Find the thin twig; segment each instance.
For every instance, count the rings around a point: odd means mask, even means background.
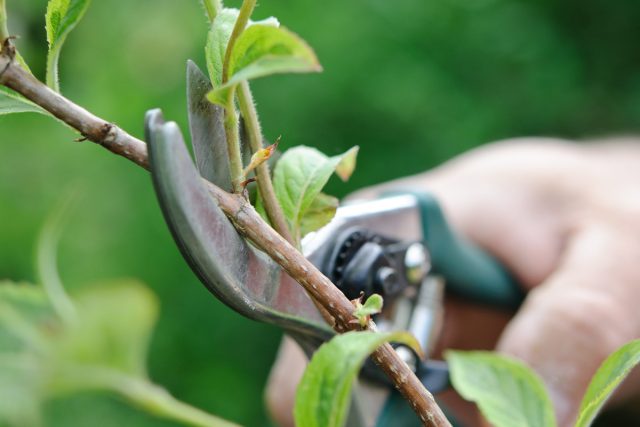
[[[268,162],[264,162],[256,168],[258,189],[261,197],[268,217],[272,225],[278,233],[284,237],[290,243],[296,245],[293,239],[281,208],[276,197],[269,168]],[[263,140],[261,128],[253,99],[248,82],[244,81],[239,85],[238,98],[241,113],[244,119],[244,122],[252,152],[255,153],[263,149]]]
[[[239,123],[235,106],[235,101],[236,85],[229,87],[228,101],[225,107],[225,130],[229,156],[232,187],[235,193],[242,193],[241,182],[246,179],[243,173],[243,168],[239,136]],[[244,0],[241,7],[228,42],[224,58],[222,76],[222,84],[228,83],[229,75],[230,60],[233,49],[238,38],[245,28],[256,4],[256,0]]]
[[[241,195],[228,193],[207,181],[205,182],[209,191],[220,207],[234,224],[239,232],[266,253],[311,294],[336,320],[333,326],[337,333],[352,329],[356,326],[351,324],[353,308],[351,303],[341,291],[296,249],[274,230],[266,224],[251,205]],[[121,156],[149,170],[145,143],[133,137],[116,126],[101,119],[76,105],[37,80],[3,52],[0,56],[0,69],[6,69],[0,77],[0,83],[16,91],[80,132],[90,140]],[[374,354],[374,361],[385,371],[396,387],[409,402],[425,426],[451,426],[431,395],[416,376],[400,358],[390,345],[384,344]]]
[[[229,158],[232,187],[234,193],[242,193],[242,187],[241,183],[245,180],[240,144],[239,123],[238,114],[236,110],[234,101],[235,97],[236,88],[232,86],[229,90],[228,102],[224,110],[224,126]]]
[[[246,27],[249,21],[249,19],[256,5],[256,0],[244,0],[241,6],[238,17],[234,25],[225,53],[223,65],[222,84],[226,83],[229,78],[229,65],[231,54],[237,40]]]

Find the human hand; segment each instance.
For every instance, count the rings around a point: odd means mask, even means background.
[[[493,348],[523,359],[541,375],[552,397],[560,427],[572,425],[582,397],[591,377],[604,359],[622,344],[640,336],[640,265],[640,141],[621,141],[599,144],[578,145],[551,139],[522,139],[489,145],[462,156],[428,173],[363,190],[356,197],[371,197],[395,187],[424,189],[437,197],[453,227],[498,258],[516,277],[529,294],[514,318],[457,300],[447,301],[445,327],[440,344],[441,348]],[[304,357],[292,342],[285,342],[274,367],[267,390],[267,401],[275,419],[283,425],[292,425],[291,412],[295,386],[304,368]],[[614,404],[640,392],[640,374],[629,377],[614,399]]]

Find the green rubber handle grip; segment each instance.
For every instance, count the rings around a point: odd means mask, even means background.
[[[436,198],[427,192],[402,191],[414,196],[418,203],[421,213],[424,242],[430,253],[433,273],[443,276],[446,282],[446,290],[478,303],[488,304],[501,308],[516,309],[521,304],[524,297],[524,292],[512,275],[497,259],[473,243],[463,237],[450,227]]]

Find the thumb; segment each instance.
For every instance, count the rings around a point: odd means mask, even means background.
[[[639,256],[638,244],[627,237],[629,233],[619,232],[610,228],[593,226],[588,229],[584,229],[570,239],[558,269],[542,284],[531,291],[521,309],[505,329],[498,343],[498,350],[515,356],[525,361],[542,377],[555,408],[559,426],[570,426],[575,421],[581,400],[592,376],[605,358],[623,344],[637,337],[640,329],[634,307],[640,295],[638,290],[639,274],[633,267]]]

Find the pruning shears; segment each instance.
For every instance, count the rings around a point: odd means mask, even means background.
[[[335,217],[329,224],[302,239],[303,253],[350,299],[377,293],[385,298],[385,309],[374,318],[380,330],[410,330],[419,341],[427,358],[423,361],[412,351],[402,346],[396,350],[434,395],[450,386],[446,364],[428,358],[437,340],[442,320],[444,290],[484,303],[513,308],[519,305],[523,295],[513,278],[497,260],[479,248],[462,239],[449,227],[436,199],[429,194],[400,190],[383,198],[350,203],[339,208]],[[209,194],[201,177],[226,190],[231,188],[222,109],[205,100],[212,84],[193,62],[188,62],[187,74],[189,122],[195,161],[195,166],[176,123],[165,122],[159,110],[149,111],[144,122],[154,186],[166,221],[186,261],[211,293],[238,313],[255,320],[276,325],[297,341],[309,356],[334,333],[305,291],[266,255],[241,237]],[[420,424],[408,407],[394,393],[375,366],[366,364],[355,392],[348,425],[355,427],[377,427]]]

